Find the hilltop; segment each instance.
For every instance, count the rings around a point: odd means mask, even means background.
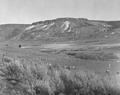
[[[100,21],[90,20],[83,18],[57,18],[57,19],[41,21],[32,23],[29,27],[26,27],[22,33],[19,38],[19,40],[26,40],[43,41],[50,41],[54,42],[59,41],[57,42],[66,41],[93,41],[98,42],[104,40],[118,38],[120,34],[119,29],[120,31],[120,26],[119,28],[120,22],[118,21]]]

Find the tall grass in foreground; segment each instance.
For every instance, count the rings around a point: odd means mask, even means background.
[[[6,60],[5,62],[3,58],[0,69],[0,95],[120,95],[120,91],[119,93],[118,88],[115,88],[115,86],[110,84],[110,82],[93,73],[81,71],[79,70],[72,71],[64,68],[58,65],[54,65],[40,64],[41,63],[37,64],[32,63],[28,64],[24,63],[25,62],[16,61],[5,59]]]

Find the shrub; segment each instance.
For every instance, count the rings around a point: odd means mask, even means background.
[[[56,64],[56,65],[39,64],[33,63],[27,64],[15,61],[12,61],[8,63],[6,62],[1,66],[0,71],[0,86],[1,86],[0,90],[0,94],[3,95],[62,95],[60,94],[65,95],[120,95],[120,93],[118,89],[113,86],[109,81],[94,73],[77,70],[72,71],[64,68]]]

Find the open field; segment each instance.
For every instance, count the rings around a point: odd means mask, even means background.
[[[34,45],[30,44],[25,46],[18,47],[19,44],[17,43],[10,44],[6,43],[1,43],[1,47],[0,50],[1,54],[0,59],[1,57],[1,63],[8,64],[9,65],[5,65],[4,70],[2,66],[1,68],[2,72],[2,76],[0,76],[2,78],[6,80],[1,83],[3,89],[1,89],[1,94],[8,95],[16,95],[16,93],[20,93],[17,95],[40,95],[38,94],[47,95],[61,95],[59,94],[67,95],[74,94],[87,95],[89,92],[89,95],[98,95],[96,94],[105,95],[115,95],[119,95],[120,83],[119,85],[120,76],[119,74],[120,70],[120,61],[119,63],[120,57],[119,50],[119,46],[118,44],[102,45],[87,45],[67,44],[63,43],[52,44]],[[34,73],[32,73],[32,70],[35,70],[36,74],[40,74],[39,78],[43,78],[42,79],[37,79],[34,77]],[[24,78],[28,78],[28,76],[30,80],[25,80],[30,82],[29,83],[25,83]],[[13,59],[17,60],[19,61],[8,62]],[[5,87],[6,82],[8,86],[6,87]],[[52,69],[48,69],[52,67],[49,66],[53,66]],[[54,67],[55,64],[58,67]],[[50,81],[46,79],[50,79],[51,83]],[[20,76],[19,78],[16,76]],[[33,85],[31,88],[31,84]],[[7,90],[8,92],[4,92]],[[50,87],[48,86],[53,85]],[[32,68],[34,69],[29,69]],[[57,70],[56,72],[54,71]],[[48,72],[47,74],[45,73]],[[81,88],[82,85],[82,90]]]
[[[22,56],[26,56],[26,59],[28,56],[28,59],[32,61],[33,60],[39,61],[39,58],[43,58],[43,60],[54,64],[55,63],[57,62],[58,64],[75,66],[81,68],[86,68],[96,72],[99,72],[103,74],[105,73],[109,64],[111,64],[110,71],[111,69],[111,73],[117,74],[115,73],[119,72],[119,65],[120,67],[119,58],[120,58],[119,53],[119,44],[113,44],[104,45],[106,44],[100,45],[78,45],[73,43],[73,44],[58,43],[56,44],[51,44],[35,45],[37,46],[30,44],[25,46],[24,44],[21,48],[18,47],[18,43],[17,46],[14,42],[14,44],[6,46],[4,46],[5,44],[1,46],[1,53],[3,52],[9,54],[7,55]]]
[[[81,95],[87,95],[89,92],[89,95],[98,95],[95,93],[101,93],[101,95],[114,95],[119,95],[120,83],[120,54],[119,49],[120,51],[119,43],[113,44],[88,44],[83,45],[77,44],[73,42],[66,42],[62,43],[62,42],[58,43],[40,44],[17,42],[13,42],[0,43],[0,55],[1,63],[4,63],[3,62],[2,58],[6,58],[17,59],[18,61],[13,61],[13,63],[9,66],[14,66],[12,65],[14,62],[19,62],[23,65],[25,65],[23,69],[20,64],[21,67],[17,67],[20,72],[29,75],[31,78],[30,83],[34,81],[33,87],[30,86],[31,83],[29,84],[25,83],[23,86],[24,80],[23,80],[18,84],[14,86],[14,82],[16,82],[16,80],[11,80],[7,79],[7,81],[3,82],[2,86],[6,86],[6,82],[8,86],[1,90],[1,93],[8,93],[12,89],[13,89],[13,93],[12,91],[11,94],[4,94],[7,95],[16,95],[15,93],[21,93],[17,95],[39,95],[41,93],[45,93],[42,95],[57,95],[62,94],[67,95],[78,93]],[[32,69],[37,69],[35,68],[39,67],[37,70],[40,70],[40,75],[41,73],[44,80],[45,77],[45,82],[49,83],[47,84],[45,83],[41,80],[33,78],[32,72],[30,68],[35,66],[34,65],[36,64],[38,66]],[[52,71],[48,69],[49,66],[55,66],[53,65],[58,65],[56,73],[55,74],[56,66],[55,68],[53,67],[53,75],[46,75],[46,72],[52,72]],[[66,72],[64,77],[66,78],[64,79],[60,77],[64,75],[65,74],[61,75],[62,71]],[[53,82],[53,86],[49,87],[52,83],[47,80],[48,78]],[[3,76],[5,77],[1,76],[3,78],[9,78],[8,74]],[[27,89],[24,91],[18,87],[18,85],[22,88],[23,88]],[[10,63],[8,62],[10,61],[5,59],[5,63]],[[26,72],[25,68],[30,70],[30,72]],[[57,87],[55,83],[56,83],[60,82]],[[5,89],[9,89],[8,92],[3,92],[7,90]],[[18,89],[16,90],[10,86],[15,87],[15,89]],[[74,88],[69,88],[69,86],[73,87]],[[55,76],[55,80],[51,80],[54,78]],[[85,85],[87,85],[88,82],[89,87]],[[39,87],[40,91],[39,91],[37,87]],[[19,63],[14,63],[16,64],[15,66]],[[27,75],[23,76],[21,77],[27,77],[25,76]],[[68,90],[72,92],[70,92],[66,91]],[[21,44],[21,47],[18,46]],[[2,71],[4,72],[4,68]],[[83,82],[81,85],[81,81]],[[40,82],[39,84],[36,82]],[[81,87],[82,85],[82,89],[80,89]],[[22,70],[23,72],[20,71]],[[37,72],[39,71],[34,71]],[[12,77],[15,75],[11,76]],[[35,85],[38,84],[37,86]],[[94,90],[89,90],[92,89]],[[103,91],[104,88],[104,93]],[[96,94],[91,94],[94,93]]]

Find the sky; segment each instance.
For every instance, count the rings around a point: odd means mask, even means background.
[[[43,20],[52,19],[63,17],[68,17],[81,18],[85,18],[95,20],[120,20],[120,0],[0,0],[0,24],[13,23],[30,23]]]

